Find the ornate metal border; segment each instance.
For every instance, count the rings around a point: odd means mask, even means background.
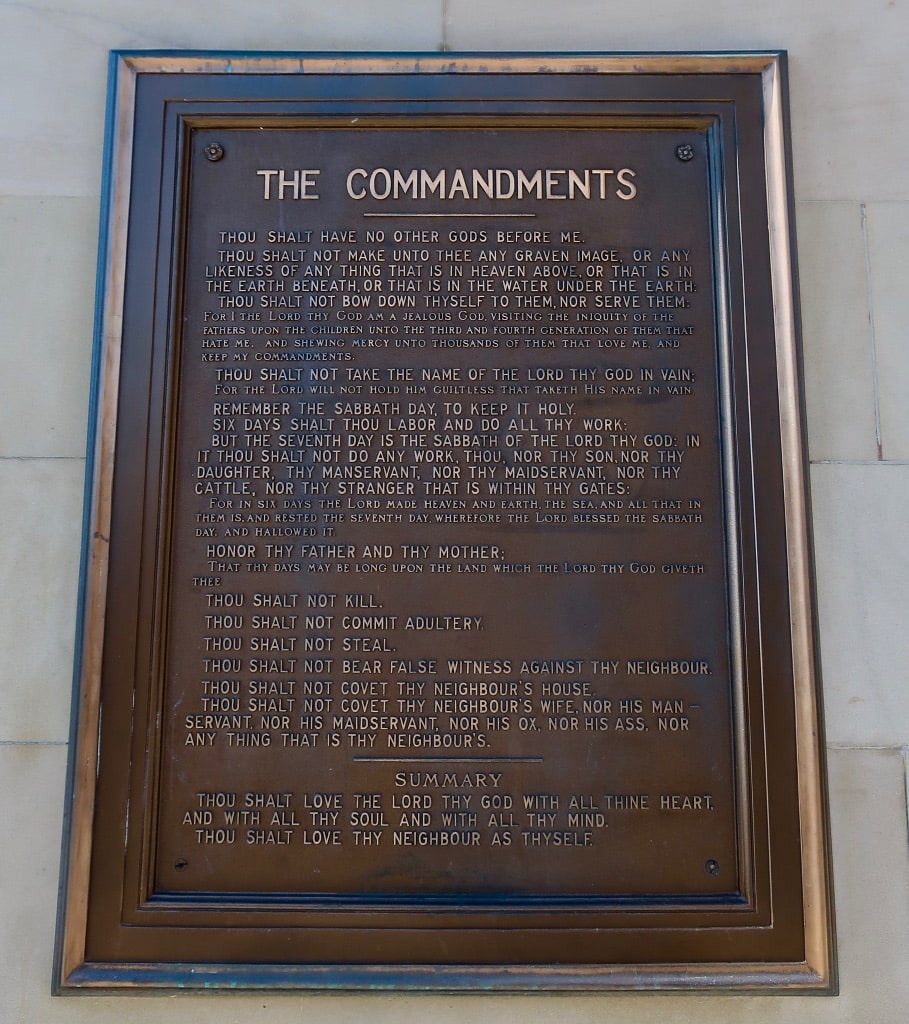
[[[59,992],[185,987],[300,989],[564,990],[665,989],[832,992],[836,986],[821,718],[814,621],[811,544],[799,383],[798,325],[790,195],[785,56],[779,53],[681,54],[317,54],[125,53],[112,54],[104,191],[107,199],[102,216],[92,414],[97,425],[89,467],[71,743],[55,985]],[[550,75],[757,75],[763,88],[765,175],[778,378],[793,669],[804,912],[805,961],[801,963],[547,966],[363,966],[299,968],[293,965],[211,965],[85,962],[99,733],[101,661],[107,595],[112,486],[116,431],[136,90],[142,75],[502,75],[515,73]]]

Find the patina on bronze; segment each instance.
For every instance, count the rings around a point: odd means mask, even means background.
[[[63,991],[145,985],[311,988],[532,988],[776,987],[830,990],[833,981],[788,228],[779,56],[616,58],[245,58],[195,57],[116,57],[94,500],[90,519],[69,849],[56,985]]]

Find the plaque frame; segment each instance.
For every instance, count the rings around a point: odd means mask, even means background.
[[[89,466],[59,922],[53,985],[56,993],[183,989],[520,991],[686,990],[836,993],[836,976],[824,758],[800,368],[785,55],[780,52],[717,54],[260,54],[116,52],[112,54],[98,284]],[[238,918],[226,907],[224,925],[154,922],[154,939],[132,941],[143,930],[126,885],[99,892],[98,860],[115,869],[126,860],[106,795],[102,782],[113,769],[101,752],[105,734],[125,721],[103,718],[106,631],[112,569],[125,559],[155,560],[154,540],[142,535],[111,550],[115,471],[118,447],[147,439],[120,409],[122,392],[144,387],[163,412],[167,388],[121,362],[127,299],[127,248],[131,234],[146,239],[152,263],[160,243],[174,247],[177,197],[160,190],[144,222],[130,196],[138,161],[154,156],[177,174],[180,150],[143,120],[191,81],[196,98],[270,99],[290,80],[305,92],[307,78],[367,85],[388,81],[400,102],[425,99],[430,83],[442,84],[456,100],[462,82],[521,83],[546,77],[556,99],[570,99],[573,82],[595,90],[618,80],[642,109],[657,96],[693,104],[691,82],[733,118],[749,149],[748,161],[762,161],[764,197],[739,199],[748,208],[746,236],[765,218],[767,273],[753,272],[772,299],[762,310],[773,336],[777,392],[759,423],[779,430],[778,478],[758,483],[779,492],[786,522],[759,526],[782,535],[784,592],[791,625],[788,662],[792,683],[787,710],[795,771],[783,773],[766,757],[767,791],[758,801],[758,814],[786,802],[781,820],[797,834],[765,897],[763,916],[725,928],[730,956],[718,955],[717,925],[694,929],[668,913],[649,956],[626,962],[602,956],[562,907],[510,938],[515,921],[476,927],[485,953],[474,963],[463,952],[418,963],[407,951],[388,957],[335,955],[322,962],[281,962],[272,953],[257,959],[248,940],[236,939]],[[347,919],[327,932],[336,951],[369,927]],[[213,953],[194,962],[184,953],[192,929],[213,939]],[[153,464],[140,465],[122,492],[140,501],[145,478],[157,472]],[[571,958],[555,963],[552,936],[574,935]],[[150,318],[171,302],[170,296],[145,295],[142,314]],[[139,665],[131,686],[140,702],[149,698]],[[96,913],[107,922],[111,935],[92,936],[90,919]],[[166,949],[183,931],[184,955],[169,956]],[[743,749],[766,743],[766,736],[746,736]],[[783,904],[794,901],[802,910],[786,914]],[[558,114],[546,113],[546,123],[557,123]],[[128,773],[128,760],[112,767]],[[748,94],[758,107],[746,111]],[[171,919],[186,913],[169,908]]]

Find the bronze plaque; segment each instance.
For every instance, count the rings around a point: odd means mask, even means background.
[[[119,55],[115,57],[92,513],[88,526],[70,838],[56,984],[63,990],[144,985],[318,988],[832,987],[832,968],[797,379],[779,56],[624,58],[337,58]]]

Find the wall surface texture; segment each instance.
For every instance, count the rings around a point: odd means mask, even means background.
[[[903,331],[909,320],[909,174],[909,4],[904,0],[771,0],[749,5],[736,0],[642,0],[630,5],[601,0],[265,0],[252,4],[231,0],[56,0],[0,0],[0,394],[0,579],[0,891],[0,1024],[71,1022],[348,1022],[558,1021],[568,1024],[611,1018],[629,1024],[750,1021],[896,1024],[909,1016],[909,852],[906,797],[909,744],[909,548],[905,542],[909,488],[909,350]],[[788,49],[822,665],[825,696],[841,988],[837,998],[672,995],[548,996],[302,996],[244,995],[52,999],[50,993],[79,554],[107,59],[111,48],[338,50],[689,50]]]

